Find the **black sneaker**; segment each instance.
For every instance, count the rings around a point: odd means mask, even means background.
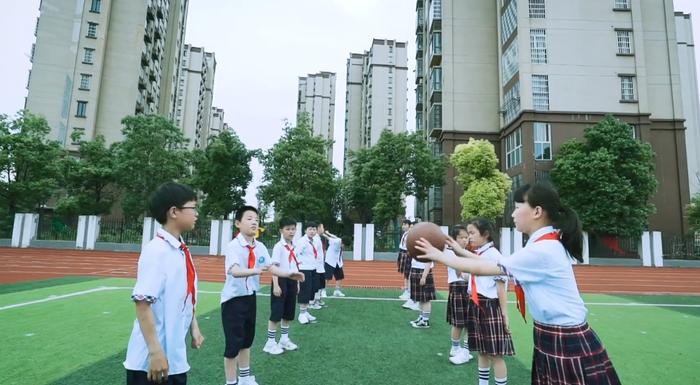
[[[429,320],[421,319],[413,322],[411,322],[411,326],[415,328],[422,329],[428,328],[430,327],[430,323]]]

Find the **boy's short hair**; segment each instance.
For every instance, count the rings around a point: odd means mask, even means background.
[[[160,185],[151,195],[149,203],[149,209],[151,216],[157,220],[163,226],[167,221],[167,213],[170,208],[175,207],[180,208],[188,202],[197,200],[197,194],[188,186],[173,182],[167,182]]]
[[[237,221],[241,221],[245,212],[251,211],[255,212],[259,217],[259,213],[258,209],[252,206],[249,205],[245,205],[238,208],[235,214],[235,220]]]
[[[308,221],[305,226],[304,229],[307,229],[311,227],[316,228],[318,227],[318,223],[317,223],[313,221]]]
[[[295,226],[296,228],[296,222],[294,219],[286,217],[282,218],[281,218],[279,222],[279,229],[283,229],[284,227],[291,226]]]
[[[402,222],[402,224],[412,225],[414,223],[409,219],[404,219]]]

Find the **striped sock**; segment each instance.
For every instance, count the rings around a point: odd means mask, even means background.
[[[468,339],[465,338],[463,341],[463,343],[462,347],[468,351],[469,351]]]
[[[424,320],[428,321],[430,318],[430,316],[431,312],[427,311],[423,311],[421,312],[421,316]]]
[[[458,348],[459,346],[460,341],[459,339],[455,340],[456,339],[451,339],[452,348]]]
[[[288,339],[289,335],[289,326],[282,326],[281,329],[281,339]]]
[[[478,370],[479,381],[479,385],[489,385],[490,367],[486,367],[486,368],[479,367]]]
[[[495,384],[498,385],[507,385],[507,377],[502,377],[504,378],[495,378]]]
[[[244,367],[246,368],[241,367],[240,369],[239,367],[239,377],[243,378],[251,375],[251,372],[250,367]]]
[[[274,343],[276,336],[276,330],[269,330],[268,328],[267,335],[268,341],[273,341]]]

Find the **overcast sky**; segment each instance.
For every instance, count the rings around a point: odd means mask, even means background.
[[[415,46],[415,0],[267,0],[245,1],[217,0],[191,0],[185,42],[215,52],[217,64],[214,92],[214,105],[225,109],[225,118],[249,148],[270,148],[279,138],[284,119],[294,120],[296,113],[297,77],[320,71],[329,71],[337,73],[336,94],[334,166],[342,170],[342,151],[344,127],[346,60],[350,52],[362,52],[369,49],[373,38],[385,38],[408,42],[409,57],[408,94],[408,129],[414,129],[414,92]],[[0,113],[14,115],[24,104],[31,46],[35,38],[33,34],[40,0],[0,0],[0,35],[4,54],[0,64]],[[674,0],[675,9],[700,15],[700,0]],[[254,164],[255,179],[248,193],[248,202],[255,203],[255,189],[261,178],[261,168]],[[700,27],[696,24],[694,32],[695,41],[700,41]]]

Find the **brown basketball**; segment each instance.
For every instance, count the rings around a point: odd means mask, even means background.
[[[445,234],[441,230],[439,226],[430,222],[422,222],[415,225],[409,230],[406,241],[408,252],[410,256],[421,262],[430,262],[430,260],[416,257],[423,254],[423,253],[415,248],[415,242],[421,238],[424,238],[433,246],[440,250],[444,250],[446,238]]]

